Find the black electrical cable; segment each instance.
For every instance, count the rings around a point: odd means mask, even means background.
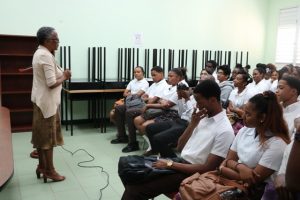
[[[109,183],[109,175],[104,169],[102,166],[86,166],[81,164],[91,162],[95,160],[94,156],[93,156],[88,152],[84,149],[77,149],[77,150],[73,152],[67,149],[62,146],[61,146],[63,150],[64,150],[69,153],[73,156],[78,152],[81,151],[85,152],[85,153],[91,157],[91,159],[90,160],[82,161],[77,163],[77,166],[84,168],[98,168],[100,169],[100,173],[104,173],[105,174],[107,178],[106,181],[106,185],[103,187],[99,189],[100,195],[99,200],[103,199],[102,198],[102,191],[106,188],[108,187]]]

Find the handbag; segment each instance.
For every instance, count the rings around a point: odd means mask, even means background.
[[[145,103],[138,95],[130,95],[126,97],[125,102],[126,108],[140,108],[144,107]]]
[[[165,174],[171,174],[175,173],[175,171],[170,169],[161,169],[153,168],[152,165],[153,162],[157,161],[157,157],[155,156],[151,156],[147,157],[136,155],[130,155],[126,156],[123,156],[119,158],[118,169],[118,173],[120,178],[124,185],[129,184],[135,184],[150,180],[160,175]]]
[[[163,115],[164,110],[159,108],[150,108],[148,109],[147,109],[143,115],[144,119],[147,120],[155,118],[161,115],[162,113]]]
[[[182,200],[223,200],[228,198],[220,198],[222,194],[227,191],[238,191],[235,197],[244,195],[247,189],[243,185],[236,181],[232,180],[219,176],[217,171],[212,171],[200,175],[199,172],[193,175],[184,180],[179,189],[180,195]]]

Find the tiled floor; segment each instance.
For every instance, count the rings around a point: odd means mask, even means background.
[[[14,163],[14,176],[6,186],[0,193],[0,200],[79,200],[96,200],[100,199],[100,189],[106,185],[107,181],[107,176],[101,172],[101,168],[81,168],[77,166],[78,162],[92,159],[89,155],[82,151],[77,152],[74,156],[60,147],[55,148],[54,155],[54,163],[57,171],[61,174],[66,176],[66,180],[61,182],[50,182],[45,184],[42,179],[36,179],[35,171],[37,164],[37,160],[29,158],[29,154],[32,150],[32,145],[30,144],[31,132],[25,133],[15,133],[12,135],[13,139]],[[115,137],[116,132],[113,127],[108,127],[107,133],[100,133],[99,129],[84,125],[80,125],[74,129],[74,136],[70,136],[70,131],[64,131],[65,148],[73,152],[79,149],[84,149],[94,156],[95,160],[89,163],[84,163],[81,165],[90,166],[101,166],[109,175],[109,185],[102,191],[102,200],[119,200],[124,190],[124,188],[118,176],[117,169],[118,158],[122,155],[127,155],[120,151],[126,145],[122,144],[110,144],[110,140]],[[154,199],[157,200],[167,200],[165,196],[162,195]],[[133,154],[142,154],[142,150],[131,153]],[[140,148],[144,142],[140,137]]]

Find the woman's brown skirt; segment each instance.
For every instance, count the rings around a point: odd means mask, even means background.
[[[59,145],[63,145],[64,143],[61,128],[59,109],[58,110],[55,115],[49,118],[44,118],[42,113],[39,107],[35,104],[33,104],[33,118],[32,135],[31,144],[32,142],[34,148],[49,149]]]

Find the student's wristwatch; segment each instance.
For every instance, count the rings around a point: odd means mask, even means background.
[[[297,131],[294,136],[294,140],[299,142],[300,140],[300,132]]]
[[[173,161],[172,160],[168,160],[167,162],[167,166],[168,168],[172,167],[173,163]]]

